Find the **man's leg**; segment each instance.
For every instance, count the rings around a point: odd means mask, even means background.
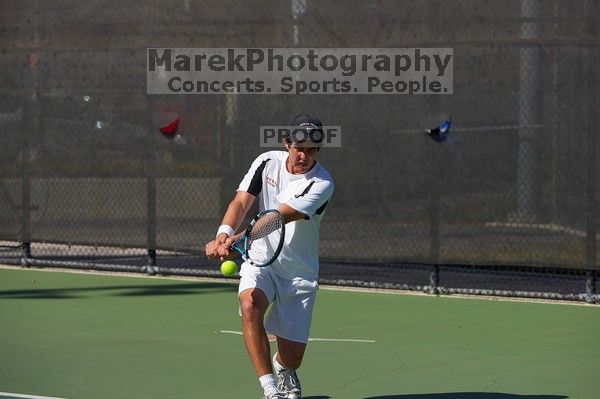
[[[265,394],[265,398],[272,398],[279,397],[275,378],[273,372],[270,357],[270,348],[268,338],[263,325],[263,318],[269,303],[265,294],[261,289],[255,288],[251,288],[243,291],[239,294],[240,307],[242,318],[242,326],[244,342],[257,376]]]
[[[301,399],[301,388],[299,379],[297,375],[296,371],[301,365],[305,350],[307,344],[292,341],[279,337],[277,339],[277,352],[273,358],[274,369],[277,376],[279,390],[286,395],[286,398],[293,399]]]
[[[269,304],[266,296],[263,291],[257,288],[252,288],[243,291],[239,295],[240,306],[242,315],[242,321],[243,339],[251,361],[258,377],[272,372],[270,357],[270,348],[266,332],[263,325],[263,321],[264,315]]]
[[[301,365],[305,350],[307,344],[291,341],[277,336],[277,355],[276,359],[284,368],[289,369],[298,369]]]

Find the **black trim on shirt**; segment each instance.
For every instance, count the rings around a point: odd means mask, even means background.
[[[323,205],[318,208],[315,212],[316,215],[321,215],[324,211],[328,203],[328,201],[326,201]]]
[[[266,158],[256,170],[254,175],[248,188],[247,192],[255,196],[258,196],[262,190],[263,183],[262,178],[262,174],[267,162],[271,160]]]
[[[309,185],[305,188],[301,194],[299,194],[295,195],[295,198],[298,198],[303,196],[307,194],[314,183],[314,181],[311,181]]]

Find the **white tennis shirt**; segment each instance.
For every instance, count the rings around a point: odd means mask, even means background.
[[[292,208],[306,215],[304,219],[285,224],[285,233],[284,244],[278,259],[270,266],[280,276],[287,279],[301,278],[314,281],[318,278],[319,261],[318,257],[319,245],[319,228],[325,209],[334,189],[333,179],[324,167],[317,162],[306,174],[292,174],[287,171],[286,164],[288,153],[284,151],[269,151],[258,156],[241,182],[237,190],[249,193],[258,197],[259,201],[259,210],[276,209],[282,204],[286,204]]]

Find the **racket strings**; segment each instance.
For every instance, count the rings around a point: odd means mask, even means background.
[[[254,261],[260,264],[269,263],[277,254],[280,242],[282,237],[283,220],[280,214],[273,212],[264,215],[255,221],[252,229],[248,235],[249,242],[248,255]]]
[[[282,219],[280,215],[276,213],[269,213],[256,220],[248,236],[249,240],[257,240],[265,237],[274,232],[282,228],[283,223]]]

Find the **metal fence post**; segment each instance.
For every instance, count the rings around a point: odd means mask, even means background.
[[[216,132],[217,155],[218,159],[220,184],[219,185],[219,218],[224,215],[228,207],[230,201],[235,192],[238,183],[234,169],[236,159],[234,139],[238,122],[238,104],[240,101],[240,95],[236,93],[229,93],[222,96],[223,99],[218,109],[218,126]]]
[[[428,175],[429,185],[429,257],[432,268],[429,278],[430,288],[430,293],[434,295],[438,295],[439,275],[440,251],[440,182],[436,172],[440,163],[440,154],[437,148],[430,146],[428,151],[429,155],[429,161],[430,167]]]
[[[585,299],[587,303],[594,303],[596,300],[596,274],[595,270],[589,270],[587,271],[586,280],[586,290]]]
[[[429,278],[430,289],[430,293],[433,295],[438,295],[439,293],[439,264],[434,264],[431,271]]]
[[[588,270],[588,276],[586,286],[586,302],[593,302],[595,291],[595,270],[597,266],[597,155],[597,130],[596,83],[597,65],[594,58],[596,54],[596,50],[593,47],[588,50],[588,77],[587,82],[588,94],[587,92],[588,104],[587,145],[587,178],[586,201],[587,205],[586,216],[586,266]],[[595,29],[590,26],[590,30]]]
[[[430,293],[434,295],[438,295],[439,273],[440,245],[440,211],[439,206],[440,198],[438,185],[435,181],[430,188],[432,191],[430,195],[429,211],[430,215],[430,227],[429,231],[430,235],[430,246],[429,250],[431,263],[433,266],[430,276]]]
[[[153,172],[149,172],[149,176],[147,176],[147,237],[148,271],[153,272],[154,267],[156,264],[156,178]],[[154,169],[154,165],[149,165],[148,169]],[[150,164],[155,162],[149,161]]]
[[[153,127],[152,118],[152,114],[154,106],[154,101],[148,96],[147,107],[148,105],[148,148],[146,166],[146,183],[147,181],[146,202],[147,219],[146,228],[147,254],[147,264],[145,269],[148,274],[156,274],[156,229],[157,219],[156,215],[157,211],[156,196],[156,140]]]
[[[29,266],[29,259],[31,256],[31,246],[30,242],[22,242],[21,245],[21,264],[24,268]]]
[[[536,170],[535,125],[537,118],[537,109],[540,100],[538,94],[539,82],[539,63],[540,51],[538,47],[532,45],[526,42],[538,40],[538,30],[539,4],[538,0],[521,0],[521,36],[525,43],[523,48],[519,49],[519,93],[518,122],[519,128],[518,135],[519,139],[516,190],[517,207],[516,216],[519,222],[531,222],[536,216],[536,210],[534,206],[534,198],[536,190]]]
[[[21,213],[21,263],[24,267],[28,265],[28,259],[31,254],[31,250],[30,246],[31,240],[31,215],[30,211],[31,207],[31,164],[30,135],[34,127],[34,122],[32,121],[28,124],[30,128],[25,130],[23,140],[22,150],[21,193],[20,209]],[[30,109],[33,108],[30,104]]]
[[[441,222],[441,196],[443,188],[443,184],[438,172],[444,163],[444,151],[442,147],[433,145],[429,145],[427,150],[429,161],[428,179],[429,197],[429,259],[432,266],[429,278],[429,293],[435,296],[439,294],[440,263],[441,253],[441,240],[440,236]],[[425,100],[426,107],[430,114],[441,116],[440,111],[440,101],[438,96],[431,96]],[[430,11],[436,15],[439,11],[432,9]]]
[[[39,50],[33,49],[28,57],[27,63],[29,90],[26,91],[26,111],[23,116],[25,119],[25,128],[22,139],[21,158],[22,165],[21,176],[21,201],[20,205],[21,217],[21,264],[28,267],[28,260],[31,256],[31,185],[32,163],[32,152],[31,147],[36,130],[40,129],[39,90]],[[39,7],[38,2],[34,2],[34,14],[32,19],[33,37],[34,47],[39,45],[40,41],[39,26],[40,26]]]
[[[147,264],[145,268],[146,272],[151,275],[152,275],[156,274],[157,270],[156,265],[156,250],[154,249],[150,249],[150,247],[147,251]]]

